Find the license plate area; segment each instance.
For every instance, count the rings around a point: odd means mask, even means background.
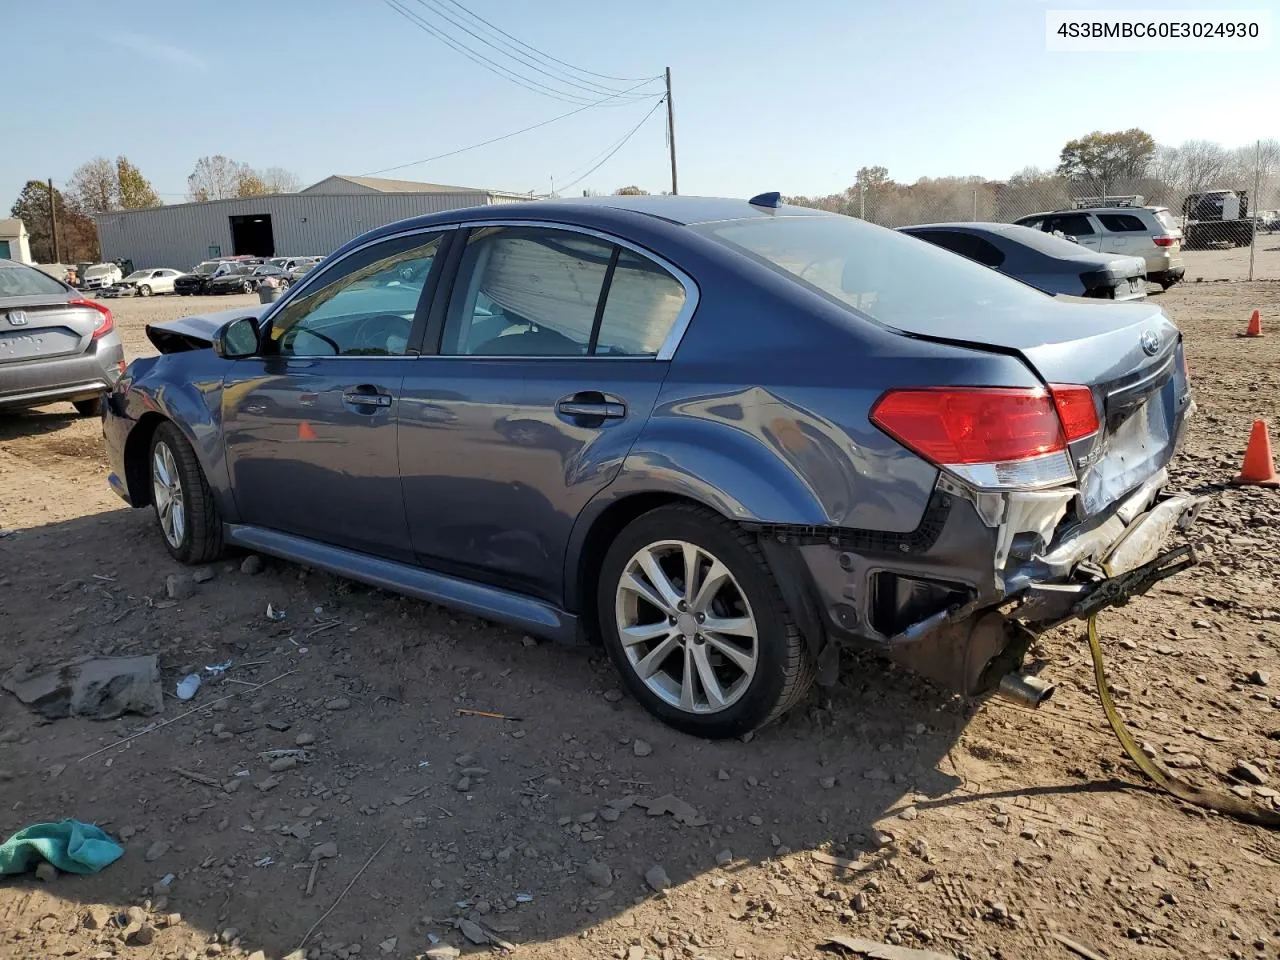
[[[5,362],[56,357],[74,353],[79,349],[81,337],[73,331],[64,327],[37,328],[26,331],[8,331],[0,332],[0,363]]]

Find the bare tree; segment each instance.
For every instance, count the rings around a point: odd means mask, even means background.
[[[1197,192],[1217,186],[1226,172],[1230,162],[1230,155],[1220,144],[1205,140],[1189,140],[1177,148],[1183,172],[1182,186],[1189,192]]]
[[[264,187],[265,192],[270,194],[291,193],[296,193],[300,191],[302,185],[297,175],[287,169],[277,166],[264,169],[258,176]]]
[[[79,166],[73,173],[68,186],[68,198],[73,205],[90,214],[119,209],[119,188],[116,166],[105,157],[97,157]]]
[[[246,173],[252,173],[248,165],[230,159],[223,155],[214,155],[200,158],[188,178],[189,199],[196,201],[221,200],[241,196],[240,187]]]

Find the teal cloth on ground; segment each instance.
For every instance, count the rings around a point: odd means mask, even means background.
[[[97,826],[73,820],[65,820],[60,822],[35,824],[16,833],[0,846],[0,875],[19,874],[34,868],[44,859],[63,872],[79,874],[97,873],[123,855],[124,849]]]

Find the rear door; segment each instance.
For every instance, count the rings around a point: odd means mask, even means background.
[[[244,522],[382,556],[405,560],[411,556],[397,461],[396,430],[402,381],[415,360],[408,347],[417,338],[434,285],[434,264],[447,232],[415,232],[378,241],[336,261],[265,318],[262,356],[236,361],[224,380],[222,405],[227,457],[236,504]]]
[[[563,603],[564,552],[574,521],[587,502],[613,480],[653,407],[675,343],[696,306],[696,286],[677,269],[614,239],[566,227],[497,224],[475,227],[459,245],[458,266],[449,301],[435,312],[424,356],[414,361],[403,383],[398,448],[413,551],[427,566]]]
[[[1157,249],[1151,238],[1151,230],[1138,215],[1123,213],[1102,213],[1097,215],[1102,231],[1099,248],[1101,252],[1124,254],[1141,258],[1145,261],[1157,254]]]

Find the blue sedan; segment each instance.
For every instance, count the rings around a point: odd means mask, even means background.
[[[1197,501],[1164,493],[1167,466],[1192,408],[1180,334],[1156,305],[1064,303],[944,250],[857,220],[784,205],[775,193],[744,200],[641,196],[469,208],[388,225],[350,241],[272,305],[149,326],[159,356],[135,360],[107,398],[104,427],[113,487],[132,506],[153,508],[164,547],[182,563],[208,563],[229,547],[261,551],[561,640],[603,643],[632,695],[662,720],[709,738],[739,735],[777,717],[802,698],[817,674],[832,675],[843,643],[867,645],[958,691],[1040,701],[1050,688],[1016,681],[1029,636],[1070,615],[1086,597],[1122,596],[1097,570],[1118,576],[1158,561],[1171,528],[1192,518]]]

